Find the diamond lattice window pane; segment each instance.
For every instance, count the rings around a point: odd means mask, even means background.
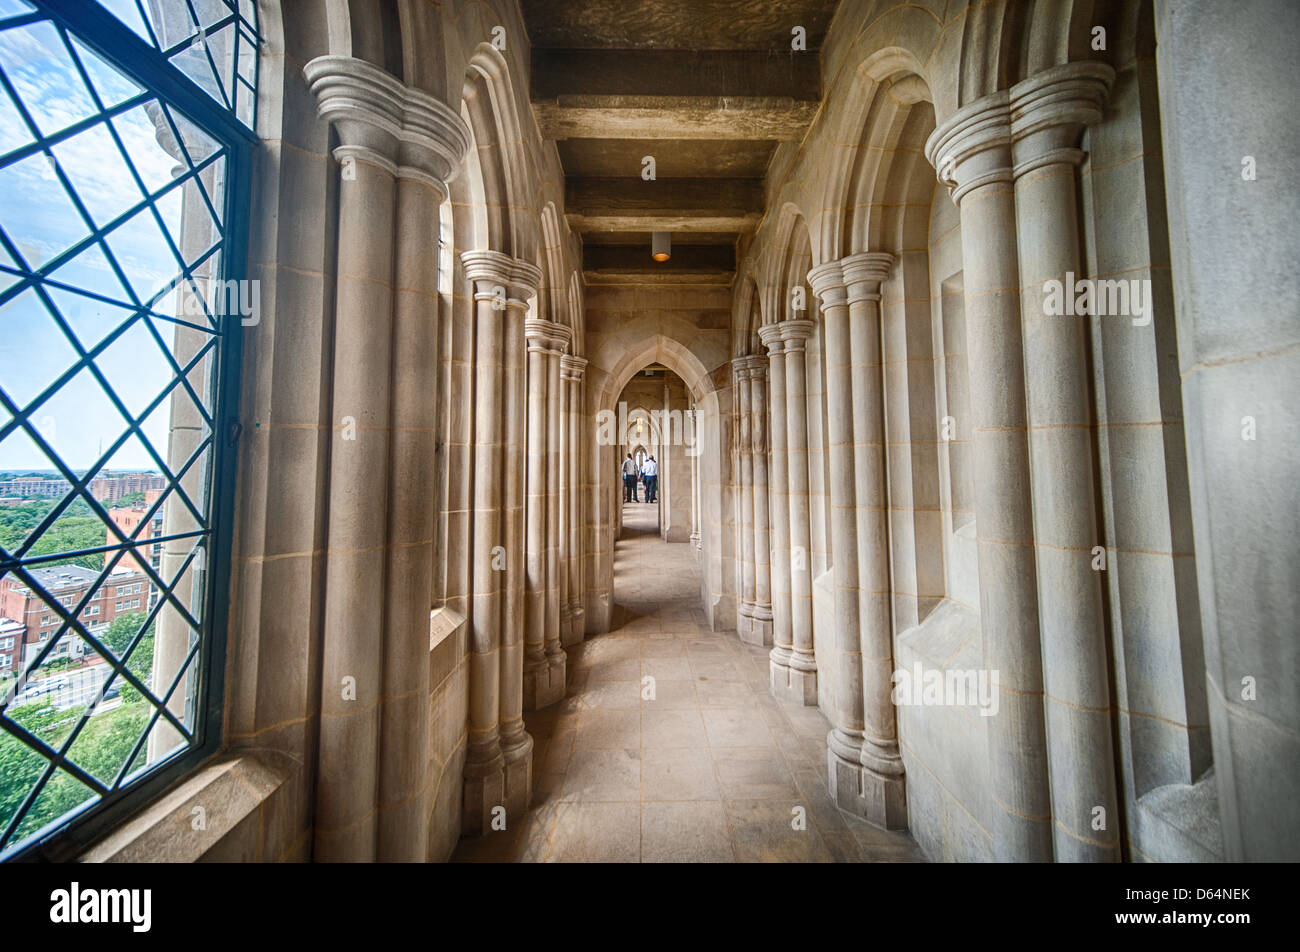
[[[215,120],[241,92],[251,122],[257,40],[253,8],[219,0],[102,0],[123,24],[116,48],[135,50],[141,63],[123,63],[98,36],[95,53],[78,32],[75,7],[67,28],[29,16],[40,7],[0,0],[0,346],[22,358],[0,360],[0,636],[19,645],[0,673],[0,858],[25,849],[34,834],[115,802],[136,779],[199,743],[203,690],[214,489],[220,344],[254,303],[241,283],[226,280],[227,160],[241,143],[214,139]],[[175,80],[151,82],[172,59],[215,97],[210,111],[184,115],[159,96]],[[158,52],[141,52],[127,28]],[[28,14],[29,23],[4,19],[16,12]]]
[[[90,86],[104,108],[110,109],[142,93],[142,88],[127,77],[107,64],[97,55],[74,38],[70,41],[78,59],[90,78]]]
[[[0,339],[25,342],[24,360],[11,362],[0,379],[0,389],[19,407],[27,407],[48,387],[56,382],[78,358],[76,351],[53,321],[35,289],[29,288],[0,307]],[[37,418],[49,416],[38,412]]]
[[[100,4],[112,13],[143,40],[153,43],[152,35],[147,27],[139,5],[138,0],[97,0]]]
[[[70,285],[69,289],[47,285],[47,293],[85,350],[90,350],[98,346],[104,338],[135,317],[135,311],[123,302],[129,299],[98,245],[93,245],[71,262],[54,272],[51,279]]]
[[[98,110],[72,62],[65,44],[54,26],[47,21],[0,29],[0,65],[41,135],[50,136],[78,122],[97,116]]]
[[[31,268],[39,268],[90,236],[91,230],[60,183],[51,160],[43,153],[37,153],[0,168],[0,227]],[[39,228],[32,228],[29,223],[37,223]]]
[[[106,125],[101,123],[53,146],[52,151],[74,192],[88,211],[96,226],[102,230],[144,198],[135,186],[129,168],[123,160]]]

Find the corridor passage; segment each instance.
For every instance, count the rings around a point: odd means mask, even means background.
[[[734,632],[714,633],[705,628],[695,554],[689,545],[663,543],[656,530],[657,506],[640,503],[623,505],[623,531],[615,549],[615,627],[569,650],[569,697],[545,710],[526,715],[527,728],[536,741],[533,806],[519,827],[460,841],[454,861],[587,862],[806,862],[919,861],[924,858],[907,832],[884,832],[835,808],[825,788],[827,719],[815,708],[794,707],[775,700],[768,692],[768,650],[742,645]],[[653,678],[654,699],[642,699],[646,677]],[[803,829],[794,829],[799,812],[804,816]]]

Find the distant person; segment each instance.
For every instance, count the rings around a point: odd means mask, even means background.
[[[638,502],[637,491],[638,467],[630,452],[622,465],[622,470],[625,493],[624,502]]]
[[[646,503],[653,503],[657,501],[657,464],[654,457],[650,455],[643,465],[641,470],[646,486]]]

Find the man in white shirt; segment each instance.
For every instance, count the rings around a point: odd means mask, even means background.
[[[622,465],[622,470],[625,492],[624,502],[638,502],[637,495],[637,481],[638,467],[630,452]]]
[[[646,503],[653,503],[657,501],[657,464],[653,456],[649,456],[643,465],[641,471],[646,487]]]

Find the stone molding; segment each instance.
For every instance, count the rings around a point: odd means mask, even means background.
[[[984,97],[958,110],[936,129],[926,141],[925,156],[936,170],[939,181],[949,189],[953,202],[959,206],[963,197],[973,189],[998,182],[1012,182],[1012,170],[1010,154],[1011,136],[1009,93],[1003,90]]]
[[[584,358],[567,354],[561,357],[560,367],[563,379],[582,381],[588,361]]]
[[[470,131],[456,111],[429,94],[407,86],[386,71],[366,61],[348,56],[326,55],[311,60],[302,71],[317,102],[318,116],[334,125],[342,144],[334,155],[341,160],[349,158],[368,160],[400,177],[420,181],[433,187],[444,201],[448,195],[446,183],[456,175],[469,149]]]
[[[572,329],[562,324],[542,319],[530,318],[525,321],[524,328],[529,352],[538,351],[549,354],[563,355],[573,336]]]
[[[511,292],[507,301],[507,307],[526,307],[527,299],[536,295],[542,276],[540,268],[526,261],[514,258],[504,253],[490,250],[464,251],[460,257],[466,278],[479,287],[474,297],[484,294],[491,296],[495,287],[504,288]]]
[[[838,260],[831,260],[814,267],[808,272],[807,279],[814,292],[822,302],[824,308],[845,304],[846,290],[842,266]]]
[[[880,284],[888,277],[895,260],[894,255],[884,252],[860,252],[835,260],[826,262],[812,269],[808,274],[808,280],[825,307],[858,303],[863,300],[880,300]],[[795,324],[812,323],[811,322],[782,322]]]
[[[756,376],[766,376],[767,370],[767,358],[762,355],[745,355],[732,359],[732,366],[733,378],[738,381],[751,379]]]
[[[1114,70],[1105,63],[1082,61],[1045,70],[1011,88],[1010,105],[1014,163],[1013,174],[1017,178],[1035,169],[1060,162],[1080,165],[1084,154],[1077,146],[1084,128],[1101,120],[1105,102],[1114,79]]]
[[[1082,61],[1049,68],[1007,89],[981,98],[956,111],[931,134],[925,146],[926,159],[935,167],[939,181],[949,188],[953,201],[959,205],[964,195],[981,186],[997,182],[1008,182],[1038,167],[1059,162],[1080,163],[1083,157],[1076,145],[1083,128],[1100,120],[1114,75],[1113,69],[1102,62]]]
[[[864,300],[877,302],[880,298],[880,285],[888,276],[896,260],[893,254],[882,252],[861,252],[839,259],[848,293],[847,302],[850,306]]]
[[[815,322],[807,319],[789,319],[776,325],[780,330],[786,353],[805,350],[807,341],[815,331]]]
[[[757,330],[762,343],[768,348],[770,356],[778,356],[782,353],[784,342],[780,329],[780,323],[765,324]]]

